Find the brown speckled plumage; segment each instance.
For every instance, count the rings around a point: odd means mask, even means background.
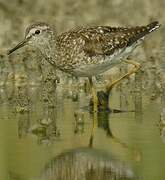
[[[105,71],[108,67],[111,60],[114,65],[116,64],[113,59],[128,48],[132,46],[132,49],[136,47],[140,41],[144,39],[145,35],[149,34],[153,30],[157,28],[159,22],[154,22],[146,26],[141,26],[126,28],[120,27],[98,26],[83,28],[85,27],[75,29],[64,33],[58,36],[57,42],[59,47],[58,56],[60,57],[58,65],[62,70],[70,72],[76,75],[80,73],[80,76],[89,76],[93,74],[97,74]],[[100,64],[105,65],[105,67],[99,68]],[[91,73],[90,70],[90,65],[91,67]],[[118,64],[118,59],[116,61]],[[84,72],[85,70],[89,72]],[[122,57],[118,57],[121,59]]]
[[[85,76],[90,77],[97,74],[101,73],[121,62],[122,59],[127,57],[138,44],[143,40],[146,35],[155,30],[159,27],[159,22],[154,22],[146,26],[128,27],[129,28],[119,27],[102,26],[84,27],[76,28],[72,30],[68,31],[57,36],[53,29],[45,23],[37,23],[32,25],[27,28],[25,37],[32,38],[31,42],[36,46],[50,63],[63,71],[71,73],[76,76]],[[40,29],[42,37],[36,35],[35,32],[36,29]],[[14,51],[10,50],[9,54]]]

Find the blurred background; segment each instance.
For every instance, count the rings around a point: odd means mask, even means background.
[[[165,150],[165,63],[164,59],[165,57],[165,1],[161,0],[126,0],[60,0],[0,0],[0,179],[9,180],[51,179],[66,180],[70,179],[74,180],[106,180],[115,178],[118,179],[156,179],[163,180],[165,176],[164,168],[165,162],[164,154]],[[110,105],[110,112],[101,112],[98,116],[98,123],[92,148],[88,149],[92,125],[92,115],[89,110],[90,93],[87,80],[83,78],[78,79],[69,75],[56,70],[50,66],[36,50],[29,47],[25,47],[14,53],[9,58],[6,54],[6,51],[18,43],[23,38],[26,27],[30,24],[37,21],[41,21],[55,26],[59,34],[77,26],[103,25],[118,26],[133,26],[146,25],[158,19],[162,27],[147,37],[144,43],[135,50],[131,57],[142,65],[141,70],[135,75],[124,81],[112,91],[109,101]],[[115,79],[129,70],[130,66],[122,64],[97,77],[95,81],[98,90],[104,90],[106,83]],[[81,173],[78,169],[82,165]],[[117,162],[111,160],[117,158]],[[68,149],[72,150],[65,154]]]

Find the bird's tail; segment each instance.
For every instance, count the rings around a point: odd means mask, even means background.
[[[146,26],[138,26],[134,28],[132,28],[133,35],[131,36],[130,36],[128,44],[129,46],[139,41],[139,40],[143,40],[147,34],[149,34],[154,31],[158,28],[160,27],[160,25],[158,21],[155,21],[151,23]]]
[[[155,21],[151,23],[146,26],[147,29],[149,33],[153,31],[154,31],[160,27],[160,25],[158,21]]]

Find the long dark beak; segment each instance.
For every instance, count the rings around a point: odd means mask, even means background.
[[[7,54],[9,55],[18,49],[24,46],[25,46],[28,41],[28,39],[24,39],[23,41],[18,44],[13,48],[8,51]]]

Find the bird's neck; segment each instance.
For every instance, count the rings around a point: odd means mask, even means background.
[[[49,63],[55,66],[56,66],[56,62],[58,49],[56,40],[51,40],[51,41],[44,44],[44,46],[43,46],[40,48],[39,48],[41,52],[41,53]]]

